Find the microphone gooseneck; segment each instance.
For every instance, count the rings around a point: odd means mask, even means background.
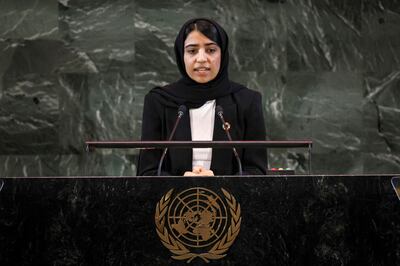
[[[170,135],[168,139],[168,141],[171,141],[175,133],[177,127],[181,119],[186,112],[187,109],[185,105],[180,105],[178,109],[177,117],[173,128]],[[166,147],[163,151],[162,155],[160,159],[157,171],[157,176],[161,176],[161,172],[162,164],[168,150],[168,147]]]
[[[232,141],[232,138],[229,131],[231,126],[230,123],[225,121],[223,114],[223,109],[220,105],[216,106],[216,112],[222,123],[222,127],[226,134],[229,141]],[[232,148],[235,157],[237,161],[239,170],[239,175],[243,175],[242,168],[242,166],[240,158],[237,152],[235,147]]]

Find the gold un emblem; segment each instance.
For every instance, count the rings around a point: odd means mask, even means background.
[[[228,250],[235,240],[240,230],[241,220],[241,212],[240,205],[233,196],[226,189],[221,188],[225,201],[216,193],[208,189],[201,187],[194,187],[181,192],[174,197],[171,197],[174,189],[169,190],[160,200],[157,204],[155,214],[155,222],[157,234],[160,238],[163,245],[173,254],[172,258],[178,260],[187,260],[188,263],[196,258],[200,258],[207,262],[225,257]]]

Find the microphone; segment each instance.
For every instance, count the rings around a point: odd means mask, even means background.
[[[177,127],[183,115],[185,114],[187,109],[185,105],[180,105],[178,109],[177,117],[173,128],[168,139],[168,141],[171,141],[175,133]],[[160,159],[157,172],[157,176],[160,176],[161,174],[161,170],[162,164],[167,152],[168,148],[167,146],[163,151],[162,155]]]
[[[229,130],[231,126],[230,126],[229,122],[226,122],[223,115],[223,109],[219,104],[216,108],[217,115],[218,115],[222,123],[222,127],[225,132],[227,136],[229,141],[232,141],[231,134],[230,136]],[[239,175],[243,175],[242,168],[241,160],[240,159],[235,147],[232,148],[235,157],[237,161],[239,169]]]

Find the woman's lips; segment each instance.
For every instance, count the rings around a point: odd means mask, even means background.
[[[210,68],[204,67],[197,67],[199,68],[195,68],[194,70],[200,72],[210,71]]]
[[[202,76],[207,76],[210,72],[210,68],[204,67],[198,67],[200,68],[195,68],[194,70],[197,75]]]

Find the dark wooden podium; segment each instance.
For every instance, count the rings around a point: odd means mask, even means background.
[[[239,176],[185,178],[181,177],[59,177],[33,178],[0,178],[0,265],[205,265],[208,259],[209,265],[400,265],[400,203],[391,185],[392,175],[362,175],[356,176]],[[188,258],[178,260],[170,257],[176,255],[171,251],[173,247],[178,247],[176,252]],[[215,254],[226,255],[220,259],[209,259],[209,255],[200,256],[195,254]],[[162,235],[167,236],[170,243],[169,249],[162,242]],[[203,204],[198,210],[191,205],[197,200]],[[180,241],[191,244],[185,251],[180,245]],[[208,246],[201,246],[207,238],[213,243]],[[219,242],[219,247],[212,249]]]

